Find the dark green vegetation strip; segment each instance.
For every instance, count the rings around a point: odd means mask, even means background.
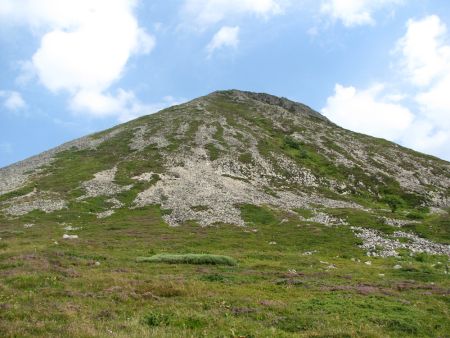
[[[150,257],[139,257],[135,260],[138,262],[166,263],[175,264],[189,264],[204,265],[202,264],[211,265],[228,265],[232,266],[236,265],[236,261],[230,257],[226,256],[205,254],[158,254]]]

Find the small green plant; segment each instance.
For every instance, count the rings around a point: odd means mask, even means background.
[[[211,265],[227,265],[232,266],[236,265],[236,261],[232,258],[227,256],[204,254],[159,254],[149,257],[139,257],[135,260],[138,262],[168,263],[171,264],[191,264],[204,265],[202,264]]]
[[[210,282],[225,282],[226,280],[226,279],[223,275],[215,273],[216,274],[210,274],[202,276],[201,279],[202,280]]]
[[[206,325],[205,321],[199,318],[193,317],[188,317],[183,321],[182,326],[186,327],[188,329],[199,329],[205,326]]]
[[[167,314],[154,311],[149,313],[143,318],[143,323],[148,326],[151,327],[161,326],[165,326],[169,325],[171,317],[171,316]]]

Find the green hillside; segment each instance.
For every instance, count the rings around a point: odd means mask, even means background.
[[[449,313],[450,201],[450,163],[410,150],[390,142],[342,129],[306,106],[275,96],[233,90],[217,92],[72,142],[0,170],[0,336],[121,337],[446,337],[450,331]]]

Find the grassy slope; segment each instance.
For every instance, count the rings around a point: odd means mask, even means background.
[[[357,247],[359,241],[346,226],[331,228],[299,220],[296,216],[269,209],[245,205],[240,209],[249,227],[245,229],[226,225],[202,229],[194,223],[171,229],[161,220],[161,211],[158,206],[132,210],[120,209],[110,218],[99,220],[91,213],[105,210],[107,197],[92,198],[80,203],[74,199],[84,193],[79,188],[80,182],[92,178],[94,173],[111,168],[118,160],[117,184],[131,184],[130,177],[148,171],[163,172],[161,153],[151,146],[136,155],[127,146],[132,135],[128,130],[101,145],[98,149],[64,153],[50,166],[39,181],[0,199],[25,194],[33,189],[55,191],[70,199],[70,209],[50,214],[34,212],[13,220],[0,217],[0,336],[112,336],[153,336],[170,337],[191,336],[226,337],[235,336],[260,337],[319,336],[352,337],[444,336],[450,331],[448,293],[450,283],[445,271],[447,257],[415,256],[404,255],[400,258],[370,258],[372,265],[365,265],[365,253]],[[278,130],[272,130],[270,121],[241,106],[218,99],[209,108],[216,107],[229,123],[245,133],[252,131],[238,123],[237,117],[253,122],[263,129],[268,136],[258,147],[261,153],[280,152],[323,175],[339,180],[348,174],[344,168],[336,168],[314,148],[294,143]],[[414,200],[399,191],[397,182],[386,181],[381,193],[398,196],[407,202],[393,217],[404,218],[409,214],[421,220],[410,229],[426,238],[449,244],[450,221],[448,216],[430,216],[423,210],[414,210]],[[378,221],[378,216],[392,216],[381,201],[365,195],[363,190],[345,197],[374,208],[373,213],[341,209],[323,210],[330,214],[348,219],[351,225],[370,227],[386,232],[393,230]],[[238,266],[223,266],[152,263],[137,263],[136,258],[162,253],[175,254],[201,253],[230,256],[238,262]],[[185,139],[170,138],[170,150],[189,145],[201,121],[201,113],[193,114]],[[137,184],[132,190],[119,194],[118,199],[130,206],[137,193],[155,182]],[[78,240],[62,240],[64,222],[80,228]],[[157,126],[161,114],[135,120],[131,125],[146,123]],[[174,107],[172,129],[177,129],[183,114]],[[222,150],[211,144],[208,149],[211,158],[220,157]],[[376,182],[355,171],[359,179],[375,189]],[[222,131],[218,126],[214,138],[226,149]],[[243,162],[252,160],[244,150],[240,156]],[[383,142],[373,142],[373,147],[387,147]],[[298,210],[299,215],[310,217],[309,211]],[[23,223],[35,223],[32,228],[24,229]],[[402,269],[392,269],[395,264],[402,264]],[[305,251],[317,251],[306,256]]]
[[[116,336],[211,336],[215,337],[244,336],[367,336],[378,337],[419,336],[444,336],[450,329],[448,318],[448,276],[444,274],[445,257],[420,256],[415,258],[406,255],[399,259],[371,259],[372,265],[363,264],[368,259],[356,245],[358,241],[347,227],[330,228],[311,223],[300,222],[291,216],[266,208],[242,205],[242,212],[250,228],[244,229],[223,225],[211,228],[202,228],[190,223],[178,228],[169,228],[162,222],[159,207],[151,207],[133,211],[122,210],[108,219],[99,221],[87,214],[75,219],[63,212],[48,215],[35,213],[24,217],[21,222],[0,220],[0,308],[0,336],[108,336],[111,330]],[[239,262],[238,266],[223,266],[152,263],[136,263],[135,258],[159,253],[205,253],[231,256]],[[78,240],[62,240],[63,227],[56,222],[70,221],[74,227],[81,226]],[[369,215],[362,213],[353,222],[377,225]],[[37,220],[36,225],[28,229],[21,228],[22,222]],[[396,263],[404,267],[399,270],[392,269]],[[310,256],[302,253],[317,250]],[[346,210],[334,210],[341,215]]]

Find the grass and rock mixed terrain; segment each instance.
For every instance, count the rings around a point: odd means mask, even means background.
[[[0,170],[0,336],[235,337],[446,337],[450,331],[449,313],[450,197],[450,163],[381,140],[344,130],[305,106],[265,94],[228,91],[218,92],[70,143],[30,159]]]

